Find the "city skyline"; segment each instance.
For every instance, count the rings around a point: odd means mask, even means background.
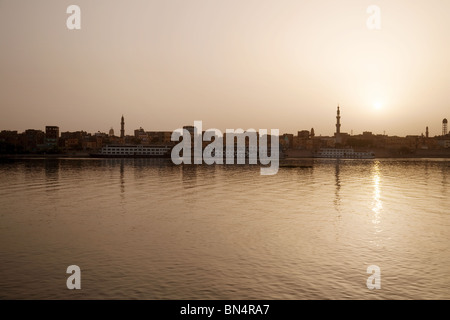
[[[192,125],[188,123],[183,124],[172,130],[159,130],[142,126],[143,125],[133,128],[128,128],[129,132],[127,135],[124,120],[124,114],[122,114],[120,121],[117,127],[111,126],[107,130],[99,129],[91,131],[82,129],[68,130],[60,130],[60,132],[85,132],[94,134],[99,133],[111,135],[112,131],[114,136],[123,138],[125,136],[134,136],[136,130],[141,130],[159,132],[171,132],[186,126]],[[313,127],[309,128],[299,128],[292,132],[284,132],[280,131],[280,135],[287,134],[295,134],[304,130],[314,130],[317,136],[335,136],[341,133],[349,135],[360,135],[366,132],[369,132],[375,135],[396,136],[399,135],[390,135],[385,130],[383,133],[373,132],[368,129],[366,129],[360,132],[354,132],[354,130],[350,130],[343,132],[340,130],[342,125],[340,111],[341,106],[338,104],[337,109],[336,123],[334,124],[335,132],[329,135],[326,135],[316,131]],[[436,136],[436,137],[448,135],[447,126],[448,120],[445,118],[441,120],[439,130],[435,130],[438,134],[432,135],[430,130],[430,126],[426,126],[421,133],[409,134],[399,137],[412,136],[418,136],[422,135],[432,137]],[[28,130],[41,130],[40,128],[32,127],[21,130],[17,129],[8,129],[0,128],[0,131],[11,131],[24,132]],[[231,128],[234,129],[241,129],[245,130],[252,129],[257,129],[255,128]],[[225,128],[221,128],[214,127],[214,128],[225,132]],[[49,127],[47,123],[44,127]],[[55,126],[61,129],[59,125]]]
[[[33,127],[41,128],[52,122],[71,131],[80,129],[92,132],[117,127],[115,114],[127,114],[129,127],[150,127],[156,130],[173,130],[181,124],[201,119],[210,127],[225,128],[276,128],[283,132],[294,132],[299,128],[313,127],[324,135],[331,135],[333,119],[326,116],[338,103],[346,109],[345,131],[384,133],[402,136],[421,133],[428,125],[431,137],[440,133],[440,120],[447,117],[450,104],[447,87],[450,82],[450,67],[447,62],[450,51],[450,22],[445,13],[450,11],[450,3],[437,0],[427,2],[398,0],[394,3],[382,0],[310,1],[255,1],[238,2],[172,1],[90,2],[81,0],[76,3],[81,9],[81,30],[68,30],[66,25],[68,1],[44,1],[32,3],[22,1],[0,2],[0,38],[2,42],[0,89],[0,105],[5,115],[0,120],[0,128],[7,130],[23,130]],[[365,24],[370,15],[365,11],[373,3],[381,8],[381,30],[369,30]]]
[[[99,150],[108,145],[126,145],[130,146],[147,145],[165,145],[166,149],[170,145],[178,144],[180,130],[193,137],[196,132],[201,132],[200,137],[212,130],[217,137],[224,137],[222,130],[215,128],[204,129],[202,121],[194,121],[194,125],[183,125],[173,131],[164,131],[146,130],[142,128],[131,130],[134,134],[126,134],[125,125],[125,118],[123,114],[120,119],[120,134],[116,135],[112,127],[106,132],[98,131],[94,133],[82,130],[72,131],[65,131],[56,126],[46,126],[44,131],[37,129],[28,129],[20,133],[16,130],[0,130],[0,153],[5,154],[11,153],[48,152],[53,154],[74,151]],[[442,150],[450,148],[450,136],[448,132],[448,121],[445,117],[442,121],[442,130],[441,135],[431,136],[429,127],[425,127],[425,134],[415,135],[409,135],[402,137],[383,134],[377,134],[370,131],[365,131],[361,134],[350,133],[341,131],[341,112],[339,104],[336,111],[335,133],[331,136],[317,135],[314,128],[307,130],[301,129],[294,133],[281,133],[276,129],[265,129],[257,131],[253,128],[248,129],[236,128],[227,128],[226,132],[242,134],[251,140],[247,133],[254,131],[256,137],[267,134],[276,137],[284,150],[290,150],[302,157],[314,156],[313,150],[317,151],[321,148],[331,148],[344,149],[350,147],[363,147],[380,149],[385,150],[378,156],[401,156],[417,154],[431,156],[448,156],[444,153],[435,154],[436,150]],[[210,139],[201,137],[202,144]],[[430,153],[423,150],[435,150]],[[387,155],[386,150],[390,150]]]

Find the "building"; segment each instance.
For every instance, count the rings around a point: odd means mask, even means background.
[[[23,151],[23,149],[21,145],[20,146],[19,135],[17,131],[15,131],[4,130],[0,132],[0,153],[14,153]]]
[[[183,126],[183,130],[187,130],[190,134],[192,138],[193,137],[195,132],[195,127],[191,125],[186,125],[188,126]]]
[[[75,132],[61,132],[61,136],[60,136],[58,145],[65,150],[81,150],[82,148],[82,142],[85,136],[91,135],[84,131],[77,131]]]
[[[308,139],[310,136],[310,132],[307,130],[300,130],[302,131],[298,131],[297,136],[298,138],[303,139]]]
[[[289,134],[285,133],[286,134],[280,135],[279,139],[279,143],[282,147],[287,148],[292,148],[293,146],[294,136],[293,134]]]
[[[58,143],[59,135],[59,127],[57,126],[46,126],[45,129],[45,144],[47,148],[56,147]]]
[[[341,120],[340,111],[340,107],[339,104],[337,108],[336,123],[335,141],[336,144],[342,144],[343,140],[342,142],[341,130],[340,132],[341,127],[340,118]]]
[[[122,138],[122,140],[125,136],[125,127],[124,116],[122,115],[121,119],[121,123],[120,138]]]
[[[339,104],[337,108],[336,125],[336,132],[335,134],[337,137],[340,133],[341,124],[340,123],[341,116],[340,115],[340,109]]]
[[[98,142],[98,137],[94,136],[93,136],[90,134],[83,137],[82,145],[82,149],[85,150],[93,150],[98,148],[99,147]]]
[[[172,132],[164,131],[147,131],[146,133],[148,136],[149,142],[152,144],[172,144],[171,138]],[[190,136],[193,137],[193,135]]]
[[[42,148],[44,146],[45,138],[45,134],[43,131],[39,130],[31,129],[27,129],[22,135],[21,143],[25,151],[30,152],[35,152]]]

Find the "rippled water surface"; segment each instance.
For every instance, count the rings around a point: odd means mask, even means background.
[[[450,299],[450,162],[445,160],[310,160],[306,168],[281,168],[275,176],[260,176],[259,166],[176,166],[165,160],[27,159],[0,162],[0,298],[17,299],[348,299]],[[68,290],[66,268],[74,264],[81,267],[81,290]],[[381,270],[381,289],[370,291],[366,285],[368,265],[378,265]]]

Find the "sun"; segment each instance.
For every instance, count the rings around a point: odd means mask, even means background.
[[[372,104],[375,110],[379,110],[382,109],[382,103],[379,101],[374,101],[373,104]]]

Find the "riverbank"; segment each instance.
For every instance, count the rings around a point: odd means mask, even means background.
[[[0,155],[0,159],[23,159],[42,158],[54,159],[61,158],[89,158],[90,154],[86,152],[78,152],[74,153],[54,154],[2,154]]]
[[[413,153],[402,154],[391,150],[381,149],[371,149],[374,153],[376,158],[450,158],[450,149],[446,150],[417,150]],[[70,152],[72,153],[54,154],[4,154],[0,155],[0,159],[26,159],[39,158],[48,159],[67,158],[71,159],[82,158],[89,158],[91,153],[85,152]],[[285,151],[284,154],[285,158],[294,159],[298,159],[313,158],[314,156],[313,152],[309,150],[292,150],[294,149]]]
[[[450,149],[446,150],[417,150],[413,153],[400,153],[396,151],[387,149],[369,149],[375,154],[375,158],[450,158]],[[294,150],[293,149],[285,151],[285,158],[312,158],[315,156],[311,150]],[[359,150],[355,149],[355,151],[368,151],[366,150]]]

